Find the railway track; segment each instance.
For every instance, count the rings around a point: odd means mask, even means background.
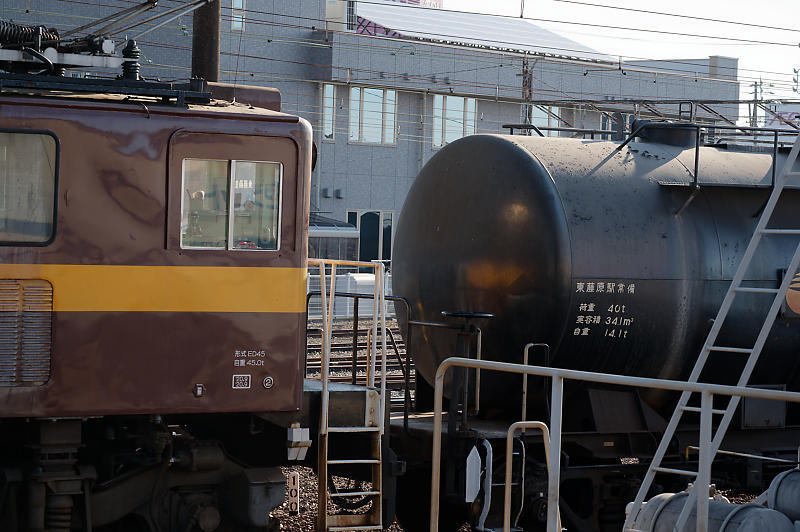
[[[391,401],[391,411],[402,411],[404,402],[406,359],[406,347],[396,323],[387,323],[387,372],[386,381]],[[353,331],[351,323],[335,323],[331,335],[330,380],[334,382],[353,383]],[[321,328],[310,324],[307,331],[306,377],[311,378],[319,378],[321,371]],[[356,336],[355,363],[356,384],[365,384],[367,379],[368,349],[368,331],[372,331],[368,323],[363,323]],[[413,361],[408,369],[410,373],[409,380],[412,399],[414,379]]]

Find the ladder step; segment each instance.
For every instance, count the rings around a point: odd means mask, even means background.
[[[785,177],[800,177],[800,172],[787,172],[785,175]]]
[[[332,497],[352,497],[375,496],[380,495],[380,491],[349,491],[347,492],[328,493]]]
[[[746,293],[756,293],[773,294],[777,294],[780,290],[776,288],[770,288],[748,287],[739,287],[734,289],[735,292]]]
[[[328,426],[328,432],[341,433],[355,433],[372,432],[376,432],[380,431],[380,427],[374,426],[356,426],[352,427],[340,426]]]
[[[336,530],[382,530],[380,517],[370,513],[364,514],[327,514],[327,525],[326,532]],[[319,507],[324,509],[324,506]]]
[[[673,475],[682,475],[688,477],[697,477],[697,471],[688,471],[684,469],[673,469],[670,467],[654,467],[653,470],[657,473],[669,473]]]
[[[707,348],[709,351],[722,352],[726,352],[746,354],[751,354],[753,351],[753,349],[747,348],[728,347],[720,346],[711,346]]]
[[[681,410],[688,412],[695,412],[700,413],[702,408],[698,407],[684,406]],[[726,410],[722,409],[712,409],[711,412],[713,414],[717,414],[722,415],[726,413]]]
[[[327,531],[339,531],[362,530],[383,530],[382,525],[361,525],[359,526],[329,526]]]
[[[761,230],[761,234],[787,235],[800,235],[800,229],[768,229]]]
[[[326,464],[333,465],[344,465],[367,464],[379,464],[381,460],[373,459],[339,459],[337,460],[328,460]]]
[[[696,477],[698,474],[697,472],[677,469],[660,467],[656,467],[651,469],[656,472],[674,474],[679,475]]]

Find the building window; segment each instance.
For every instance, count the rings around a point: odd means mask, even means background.
[[[347,222],[357,227],[360,234],[358,256],[360,261],[383,260],[390,260],[393,240],[393,223],[394,213],[390,211],[347,211]]]
[[[48,134],[26,133],[0,133],[0,240],[4,243],[27,244],[45,244],[53,238],[57,165],[57,142],[54,136]]]
[[[474,134],[476,130],[476,99],[455,96],[433,95],[433,147],[440,147],[464,136]]]
[[[244,31],[245,15],[245,0],[232,0],[231,27],[232,30],[240,31]]]
[[[334,140],[335,118],[335,86],[331,84],[324,84],[323,86],[322,101],[323,112],[322,121],[322,131],[323,139],[328,140]]]
[[[356,142],[378,144],[395,144],[396,91],[389,89],[358,87],[352,87],[350,93],[350,110],[349,141]]]
[[[533,105],[531,108],[531,116],[532,124],[540,128],[556,128],[560,127],[559,111],[560,111],[558,107]],[[542,132],[546,136],[559,136],[559,132],[543,129]],[[525,108],[523,105],[523,114]],[[525,120],[523,116],[523,122]]]
[[[181,233],[181,247],[187,249],[248,250],[279,250],[282,164],[272,162],[265,162],[183,159],[183,189]]]

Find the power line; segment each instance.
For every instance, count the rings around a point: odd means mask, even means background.
[[[765,29],[794,32],[800,32],[800,29],[773,26],[711,18],[680,14],[625,7],[594,3],[576,0],[552,0],[556,2],[611,9],[639,13],[688,19],[710,22],[744,26]]]
[[[697,70],[684,70],[653,65],[649,65],[651,70],[656,70],[663,75],[675,75],[672,73],[685,73],[685,77],[699,78]],[[285,27],[300,27],[291,25],[270,22],[249,18],[251,24],[271,25]],[[410,43],[417,42],[406,39],[399,39],[381,36],[368,36],[378,40],[385,40],[397,42]],[[691,66],[708,67],[707,64],[692,63],[687,61],[674,61],[669,61],[670,64],[683,64]],[[714,81],[736,83],[739,81],[734,79],[710,78]],[[563,62],[550,57],[542,57],[543,60],[555,63],[559,63]],[[623,70],[634,71],[640,68],[636,66],[626,66]],[[479,57],[474,53],[464,53],[463,56],[468,57]],[[361,35],[348,32],[332,32],[347,35]],[[387,46],[383,48],[394,51],[398,48],[392,46]],[[497,51],[491,50],[487,50],[484,54],[498,53]],[[723,67],[718,68],[725,69],[736,70],[732,67]],[[435,43],[430,43],[429,46],[442,46]],[[653,60],[641,59],[644,61],[660,61],[658,60]],[[340,43],[339,46],[344,47],[348,45]],[[774,79],[772,80],[781,83],[780,80]],[[381,48],[380,46],[373,46],[373,48]],[[618,70],[615,66],[612,70]],[[567,64],[574,64],[574,62],[570,62]],[[755,79],[763,78],[763,76],[758,76],[760,77]]]
[[[256,20],[257,19],[247,18],[246,21],[252,24],[259,24],[270,25],[278,27],[302,28],[307,29],[307,27],[287,24]],[[298,18],[312,21],[323,22],[321,19],[315,19],[308,17],[300,17],[262,11],[252,10],[246,10],[250,12],[260,13],[269,15],[293,18]],[[692,66],[708,66],[686,61],[669,61],[673,64],[677,63]],[[83,1],[75,0],[61,0],[59,1],[73,3],[95,5],[100,4]],[[779,73],[742,69],[742,71],[747,71],[777,74]],[[695,71],[686,70],[685,72],[693,76],[695,75]],[[655,67],[655,69],[662,70],[666,75],[666,70]],[[403,39],[403,42],[413,42],[406,39]],[[643,58],[632,58],[637,59],[648,60]],[[723,68],[729,68],[734,69],[731,67],[720,67]],[[782,81],[772,80],[780,83]],[[345,34],[350,32],[341,32]],[[317,42],[323,42],[321,40]]]
[[[304,20],[311,22],[323,24],[326,22],[322,19],[309,17],[305,17],[252,9],[246,9],[245,12],[289,18]],[[320,29],[313,26],[309,28],[305,26],[291,25],[281,23],[262,21],[251,18],[246,18],[245,21],[252,24],[265,23],[277,26],[311,29]],[[583,49],[566,49],[542,46],[543,49],[551,49],[557,51],[577,53],[599,53],[593,50]],[[795,44],[783,43],[772,43],[765,41],[751,41],[757,44],[775,44],[791,46],[795,46]],[[436,8],[425,8],[401,4],[397,4],[397,7],[416,9],[434,9]],[[650,61],[658,61],[654,59],[628,56],[622,56],[628,59]],[[59,1],[83,4],[91,4],[91,2],[76,0],[61,0]],[[491,17],[505,17],[502,15],[490,15],[482,13],[466,12],[470,14]],[[626,28],[635,31],[653,32],[658,34],[659,30],[647,30],[639,28]],[[523,43],[519,43],[500,41],[488,41],[500,44],[520,45]],[[584,24],[575,22],[554,20],[553,22],[568,24]],[[717,37],[702,35],[696,35],[697,37],[713,39]],[[753,70],[753,72],[779,74],[781,73]],[[354,0],[364,4],[375,3],[362,0]],[[438,11],[458,12],[453,10],[436,9]],[[434,34],[426,34],[422,32],[423,35],[435,36]],[[619,28],[614,25],[609,28]],[[227,7],[225,9],[229,11],[232,9]],[[691,65],[692,63],[685,62],[683,63]],[[406,42],[410,39],[402,39]],[[693,64],[697,67],[702,65]],[[516,19],[518,17],[507,17]],[[396,31],[403,31],[402,28]]]
[[[297,19],[315,23],[324,24],[326,21],[322,19],[295,16],[272,12],[256,10],[246,10],[252,13]],[[314,26],[310,28],[306,26],[292,25],[284,23],[273,22],[250,18],[251,23],[258,24],[267,24],[286,27],[313,29],[321,29]],[[592,53],[596,54],[601,53],[594,50],[588,49],[567,49],[554,47],[540,46],[543,49],[550,49],[559,52],[586,53]],[[398,39],[386,36],[370,36],[373,37],[397,41],[410,42],[415,42],[415,40],[407,38]],[[676,60],[671,60],[670,63],[677,64],[683,64],[695,66],[708,66],[686,61]],[[659,61],[658,59],[646,58],[631,56],[621,56],[627,59],[646,61]],[[524,43],[519,43],[508,41],[486,41],[501,44],[507,44],[520,46]],[[360,35],[350,31],[326,30],[331,33],[336,33]],[[434,34],[412,30],[416,33],[433,37],[439,36],[439,34]],[[758,70],[752,70],[753,72],[770,74],[782,74],[775,72],[769,72]],[[490,15],[479,13],[472,13],[472,14],[484,16],[500,16],[498,15]],[[414,7],[401,4],[397,5],[405,8]],[[404,31],[404,29],[390,28],[397,31]],[[462,45],[461,48],[469,48],[468,46]],[[488,47],[486,51],[492,51]],[[732,67],[720,67],[726,69]],[[435,9],[433,8],[423,8],[426,9]],[[437,43],[429,41],[433,44]]]
[[[399,3],[391,6],[392,8],[407,9],[420,9],[470,14],[484,16],[527,20],[531,21],[583,26],[599,28],[669,35],[731,41],[746,43],[796,47],[797,43],[785,43],[744,39],[735,37],[715,36],[677,32],[672,32],[663,30],[607,25],[602,24],[529,17],[520,17],[508,15],[498,15],[475,12],[451,10],[442,8],[435,8]],[[386,6],[386,3],[364,0],[350,0],[356,3]],[[390,28],[396,31],[401,31],[394,28]]]
[[[261,21],[249,18],[249,23],[254,23],[279,27],[288,27],[297,28],[302,26],[296,26],[285,24]],[[368,75],[363,81],[375,81],[373,75],[379,73],[375,71],[362,72]],[[257,59],[270,60],[275,61],[279,60],[275,58],[271,58],[260,56],[251,56],[252,58]],[[461,83],[460,80],[454,80],[455,84],[465,87],[469,87],[469,85],[465,83]],[[311,65],[307,63],[309,66],[313,66],[323,68],[331,68],[326,65]],[[515,90],[518,88],[514,86],[503,87],[511,90]],[[79,2],[76,0],[70,0],[74,3],[86,4],[86,2]],[[541,60],[545,61],[554,62],[549,58],[544,58]],[[228,32],[232,34],[239,33],[240,38],[242,33],[237,32]],[[476,87],[481,86],[478,84],[472,84],[472,87]],[[388,46],[384,48],[392,49],[396,49],[396,47],[390,47]],[[486,84],[482,84],[483,87],[490,87]],[[585,91],[581,91],[580,94],[586,94]],[[280,15],[278,16],[288,17],[288,15]],[[554,70],[549,70],[552,72],[561,72]],[[475,56],[475,54],[463,54],[466,55],[470,55]],[[417,76],[414,78],[422,79],[421,77]],[[404,40],[402,41],[406,43],[410,41]],[[695,77],[693,73],[690,77]],[[298,65],[303,63],[297,62]],[[291,17],[289,18],[299,18],[297,17]],[[492,86],[497,87],[497,84]],[[318,19],[311,19],[314,20],[320,20]],[[567,94],[569,97],[569,93],[564,93]]]
[[[247,55],[248,58],[291,63],[299,65],[303,65],[326,69],[345,68],[332,66],[327,64],[319,64],[315,65],[307,62],[286,60],[273,57]],[[464,81],[455,79],[450,82],[455,85],[490,88],[501,88],[509,90],[517,90],[517,85],[510,86],[494,84],[478,84],[472,83],[468,84]],[[366,81],[376,80],[373,76],[381,76],[385,74],[379,71],[359,69],[350,67],[350,72],[356,74],[360,73],[369,76],[365,78],[357,78]],[[662,75],[675,75],[670,72],[664,72],[656,67],[652,70],[638,73]],[[427,81],[431,74],[409,75],[409,78],[421,81]],[[685,71],[688,73],[681,76],[699,80],[704,78],[691,71]],[[540,68],[540,72],[547,72],[557,74],[564,74],[563,70]],[[266,35],[250,34],[249,39],[261,42]],[[632,71],[639,71],[634,67],[625,67],[624,70]],[[719,80],[711,78],[715,81],[720,81],[736,83],[736,80]],[[607,71],[613,75],[619,70],[615,68]],[[401,74],[389,75],[389,80],[393,77],[399,78]],[[497,62],[491,61],[486,62],[493,66],[497,66]],[[156,45],[176,47],[176,45],[169,45],[161,43]],[[363,50],[363,48],[354,46],[349,48]],[[396,50],[396,47],[384,47],[390,50]],[[774,79],[778,86],[783,82]],[[344,50],[349,46],[341,45]],[[187,52],[189,47],[183,47]],[[230,32],[235,35],[239,32]],[[784,84],[789,88],[789,84]],[[550,61],[542,60],[549,63]]]

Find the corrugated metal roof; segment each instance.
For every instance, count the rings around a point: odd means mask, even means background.
[[[597,52],[586,46],[536,25],[524,19],[424,8],[382,0],[371,0],[356,3],[356,15],[407,37],[433,41],[468,45],[494,49],[525,52],[599,61],[615,61],[613,57]]]

